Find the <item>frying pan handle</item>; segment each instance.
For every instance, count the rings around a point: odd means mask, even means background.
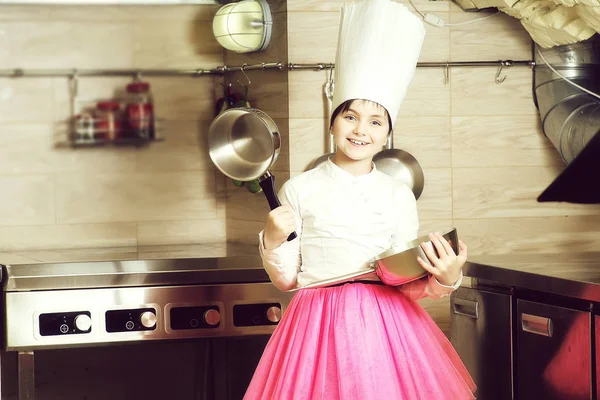
[[[387,140],[385,148],[389,150],[392,149],[394,149],[393,134],[393,132],[390,132],[388,140]]]
[[[275,187],[274,183],[275,177],[269,173],[260,178],[259,183],[265,195],[270,206],[271,210],[275,209],[281,205],[274,188]],[[287,241],[291,241],[297,237],[297,233],[293,232],[288,236]]]
[[[294,240],[297,236],[298,235],[294,232],[293,232],[288,236],[287,240],[288,242]]]
[[[327,99],[327,122],[326,124],[329,128],[329,125],[333,110],[332,111],[333,105],[332,101],[333,99],[333,95],[331,86],[331,82],[327,82],[325,88],[325,92]],[[327,128],[326,133],[328,140],[329,153],[336,153],[336,147],[334,143],[333,135],[332,135]]]

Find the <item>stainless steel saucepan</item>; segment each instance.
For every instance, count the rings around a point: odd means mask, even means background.
[[[231,108],[222,112],[214,119],[209,128],[208,139],[209,155],[215,166],[225,175],[232,179],[244,182],[258,180],[271,209],[275,209],[281,205],[275,191],[274,178],[270,171],[271,166],[275,163],[279,155],[281,144],[281,139],[278,127],[272,119],[263,111],[253,108]],[[290,241],[297,237],[296,233],[292,232],[286,240]]]
[[[426,262],[431,265],[426,255],[420,245],[422,243],[427,243],[431,244],[429,236],[423,236],[402,245],[392,248],[371,260],[365,268],[352,273],[313,283],[302,287],[289,290],[290,292],[299,290],[305,288],[315,288],[331,286],[364,278],[373,278],[376,276],[384,283],[391,286],[398,286],[418,279],[428,274],[426,270],[422,268],[416,259],[419,257]],[[442,232],[442,236],[450,242],[455,254],[459,254],[458,247],[458,236],[456,227]]]

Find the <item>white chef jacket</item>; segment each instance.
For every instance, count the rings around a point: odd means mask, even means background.
[[[278,193],[282,204],[289,204],[297,216],[297,238],[270,250],[264,248],[262,230],[259,235],[259,248],[264,267],[275,285],[282,291],[365,269],[370,260],[394,246],[403,244],[418,237],[419,224],[415,197],[410,188],[402,182],[377,170],[374,164],[371,173],[355,177],[329,160],[319,166],[287,181]],[[453,287],[442,285],[432,276],[417,280],[399,287],[409,298],[418,299],[427,296],[437,298],[446,296],[460,285],[463,274]]]

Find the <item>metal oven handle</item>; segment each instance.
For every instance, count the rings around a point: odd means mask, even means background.
[[[453,312],[456,314],[466,316],[471,318],[478,319],[479,315],[479,311],[478,302],[459,298],[455,298],[453,301]]]
[[[523,313],[521,315],[521,326],[523,331],[539,335],[548,337],[552,337],[553,333],[553,324],[551,319],[549,318],[534,315]]]

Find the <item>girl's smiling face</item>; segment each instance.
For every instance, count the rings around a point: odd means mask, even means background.
[[[369,167],[365,172],[370,172],[372,157],[382,150],[390,133],[390,127],[388,114],[384,107],[374,102],[366,100],[352,100],[347,108],[342,104],[341,109],[333,121],[331,128],[331,133],[337,148],[335,162],[340,166],[359,163]]]

